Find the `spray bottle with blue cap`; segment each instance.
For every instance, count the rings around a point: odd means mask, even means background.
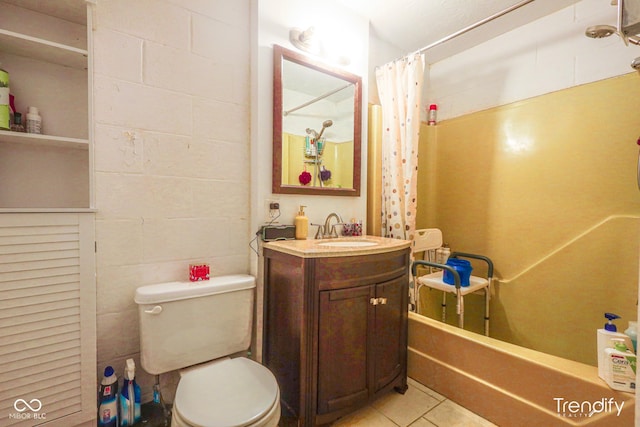
[[[124,378],[124,382],[120,396],[120,427],[127,427],[132,426],[141,420],[141,390],[135,379],[135,363],[133,359],[127,359],[126,364]]]
[[[598,375],[605,381],[607,377],[606,372],[606,355],[605,350],[608,349],[613,348],[612,339],[622,339],[627,347],[628,348],[633,348],[633,344],[628,336],[622,333],[617,332],[617,328],[613,321],[621,317],[616,314],[607,312],[603,314],[607,321],[603,328],[597,330],[597,348],[598,370]]]

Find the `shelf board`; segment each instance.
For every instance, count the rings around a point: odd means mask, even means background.
[[[87,69],[87,61],[88,51],[70,46],[6,30],[0,28],[0,50],[9,53],[69,67],[76,69]]]
[[[55,208],[57,207],[49,208],[28,208],[0,208],[0,214],[9,213],[94,213],[98,211],[93,208]]]
[[[55,136],[25,133],[18,132],[4,131],[0,130],[0,142],[6,142],[26,144],[52,146],[70,148],[88,149],[89,140],[83,139]]]
[[[19,7],[67,21],[82,25],[86,25],[87,16],[87,3],[95,4],[97,0],[57,0],[53,1],[49,0],[2,0],[2,1]]]

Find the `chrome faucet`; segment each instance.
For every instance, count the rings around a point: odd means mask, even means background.
[[[339,214],[333,212],[328,215],[325,221],[324,225],[316,224],[318,228],[315,238],[317,239],[330,238],[335,238],[339,237],[335,226],[343,223],[342,219]],[[336,219],[336,223],[331,226],[331,221],[332,217]]]

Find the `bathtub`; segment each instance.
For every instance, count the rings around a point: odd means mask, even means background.
[[[408,376],[501,427],[562,426],[634,426],[635,394],[612,391],[598,376],[595,367],[549,355],[470,332],[411,312],[409,318]]]

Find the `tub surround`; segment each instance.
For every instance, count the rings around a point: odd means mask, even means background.
[[[409,313],[409,326],[408,374],[412,378],[470,410],[500,426],[591,426],[633,425],[635,394],[612,391],[597,375],[598,368],[521,347],[454,327],[414,313]],[[585,403],[605,402],[604,410],[591,415],[580,412],[569,406],[573,402]]]
[[[583,85],[449,120],[441,120],[436,127],[423,124],[419,150],[417,228],[439,227],[452,249],[485,254],[495,262],[497,276],[491,302],[491,336],[517,345],[596,366],[595,330],[604,324],[603,312],[612,310],[623,318],[618,327],[624,331],[628,321],[637,319],[640,198],[635,181],[640,102],[640,79],[636,72],[626,75]],[[484,305],[481,298],[465,299],[465,328],[482,334]],[[439,319],[441,298],[423,291],[420,306],[423,314]],[[456,324],[455,312],[449,312],[448,323]],[[597,104],[612,106],[601,111],[592,107]],[[561,339],[548,339],[550,329]],[[456,197],[462,192],[469,197]]]

